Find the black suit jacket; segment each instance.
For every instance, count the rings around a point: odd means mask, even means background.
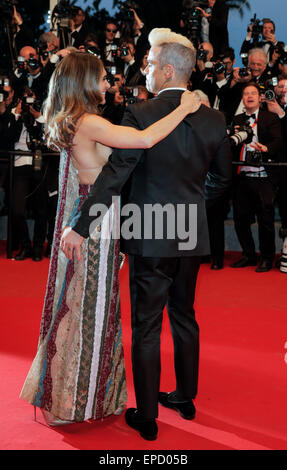
[[[83,23],[81,28],[79,32],[75,31],[74,37],[72,32],[71,35],[74,39],[73,47],[78,48],[83,45],[84,45],[85,40],[90,31],[86,23]]]
[[[262,155],[266,163],[269,160],[275,161],[275,162],[280,160],[280,154],[282,147],[282,131],[281,124],[280,120],[276,114],[260,108],[258,115],[258,124],[257,122],[258,130],[258,141],[268,147],[268,153]],[[278,169],[275,167],[270,167],[266,166],[266,171],[268,175],[275,183],[279,175]],[[235,116],[234,121],[235,125],[241,124],[247,120],[244,114],[242,114]],[[240,157],[241,146],[239,146],[234,153],[235,161],[239,161]]]
[[[115,150],[96,181],[78,216],[72,223],[74,230],[86,238],[89,234],[89,227],[94,218],[89,216],[90,207],[97,202],[110,206],[113,196],[122,194],[122,205],[133,203],[140,208],[142,234],[148,223],[144,218],[144,211],[147,205],[160,204],[162,207],[171,203],[176,209],[176,215],[178,207],[184,208],[186,217],[181,226],[177,224],[174,239],[169,239],[166,235],[166,222],[164,218],[163,239],[158,239],[153,235],[152,239],[141,239],[122,240],[121,250],[127,253],[147,257],[173,257],[209,254],[209,241],[205,205],[205,191],[208,198],[220,197],[229,186],[231,179],[231,158],[224,117],[221,113],[202,106],[197,112],[188,116],[169,136],[150,149],[146,150]],[[163,91],[159,96],[144,103],[132,105],[127,110],[122,124],[140,129],[144,129],[168,114],[179,104],[182,92],[178,90]],[[187,229],[193,224],[192,229],[197,232],[197,245],[192,249],[179,250],[179,243],[183,241],[178,232],[183,229],[184,221]],[[189,219],[189,204],[196,204],[197,216],[196,220]],[[205,185],[208,170],[210,170],[209,177]]]
[[[228,20],[229,7],[224,3],[217,0],[212,10],[212,14],[209,27],[209,40],[213,46],[214,52],[214,57],[216,57],[220,54],[224,53],[225,50],[229,45],[228,26],[227,28]]]

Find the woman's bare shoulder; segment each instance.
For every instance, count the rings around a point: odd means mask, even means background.
[[[103,123],[108,122],[107,120],[100,115],[95,113],[96,114],[91,114],[85,113],[81,118],[79,124],[81,126],[95,126],[100,125]]]
[[[91,135],[91,137],[94,137],[94,133],[96,130],[100,130],[109,129],[109,121],[108,121],[99,115],[97,114],[84,114],[80,119],[78,122],[77,131],[77,133],[81,134],[85,134],[87,136]]]

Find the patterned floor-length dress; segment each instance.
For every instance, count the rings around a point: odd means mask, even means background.
[[[114,202],[101,224],[82,245],[82,258],[80,262],[67,260],[60,248],[60,239],[62,230],[78,210],[89,191],[90,186],[79,184],[76,172],[71,160],[71,149],[61,153],[59,185],[59,198],[52,254],[40,331],[40,336],[37,353],[24,384],[20,397],[32,404],[48,411],[60,419],[78,422],[93,418],[97,419],[110,415],[125,405],[127,398],[121,327],[119,292],[119,236],[112,236],[119,228],[119,204]]]

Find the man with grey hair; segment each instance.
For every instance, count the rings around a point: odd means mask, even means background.
[[[252,48],[248,54],[248,67],[244,76],[240,72],[240,68],[236,66],[233,70],[233,76],[229,86],[225,88],[221,96],[224,111],[227,117],[228,123],[233,120],[234,115],[240,114],[244,111],[242,99],[242,92],[245,85],[249,82],[254,82],[260,85],[261,84],[265,85],[267,81],[272,78],[274,72],[268,65],[267,56],[262,48]]]
[[[184,419],[193,419],[195,415],[193,400],[197,393],[199,353],[199,329],[193,308],[196,283],[201,257],[209,253],[208,231],[205,207],[205,192],[210,201],[222,195],[231,182],[231,157],[224,119],[221,113],[198,104],[196,112],[189,115],[167,138],[148,150],[115,150],[96,181],[77,218],[71,224],[73,229],[62,239],[66,250],[77,250],[85,237],[89,236],[89,227],[95,218],[90,216],[90,208],[96,203],[103,203],[109,207],[113,196],[121,194],[123,208],[139,207],[139,218],[134,222],[143,229],[140,236],[127,237],[122,233],[121,250],[129,255],[131,308],[132,320],[132,364],[137,408],[128,408],[125,416],[127,424],[138,431],[144,439],[153,440],[157,437],[158,402],[179,412]],[[154,99],[128,107],[122,125],[143,129],[165,116],[179,105],[182,94],[186,89],[196,58],[195,49],[189,40],[166,29],[155,29],[150,33],[149,40],[151,44],[146,73],[147,90],[157,95]],[[160,392],[160,338],[164,306],[167,306],[174,344],[174,360],[176,380],[176,391],[170,393]],[[144,217],[150,207],[154,210],[152,222],[161,230],[154,229],[150,217]]]

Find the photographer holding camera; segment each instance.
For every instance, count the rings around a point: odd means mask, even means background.
[[[196,67],[191,76],[192,88],[195,89],[200,89],[208,95],[208,89],[210,82],[212,79],[212,70],[213,64],[212,60],[213,56],[213,48],[212,44],[208,42],[200,43],[197,53]]]
[[[220,99],[224,96],[224,88],[230,86],[233,71],[233,67],[235,60],[234,50],[231,48],[226,49],[222,55],[217,60],[213,60],[213,48],[211,43],[202,43],[198,50],[196,71],[192,75],[191,80],[193,89],[200,89],[208,96],[211,107],[224,112],[224,100]]]
[[[86,37],[89,32],[88,27],[86,21],[86,16],[84,12],[81,8],[77,6],[73,6],[71,16],[69,21],[71,33],[71,45],[77,49],[84,44]]]
[[[125,84],[128,85],[131,78],[135,75],[139,68],[140,67],[136,64],[135,57],[135,47],[132,41],[125,41],[120,44],[119,53],[122,64],[123,73],[125,80]]]
[[[8,78],[4,76],[0,78],[0,134],[1,150],[13,150],[13,137],[8,135],[7,130],[9,128],[11,120],[11,110],[13,105],[14,95],[14,91]],[[6,215],[8,213],[9,199],[9,185],[8,178],[9,164],[7,159],[7,162],[0,162],[0,187],[4,193],[4,207],[1,209],[2,215]]]
[[[275,114],[260,108],[260,89],[256,83],[246,83],[242,93],[242,99],[246,112],[234,117],[234,126],[249,123],[253,131],[253,138],[251,143],[236,146],[234,152],[234,160],[246,162],[246,165],[236,167],[234,186],[233,202],[235,230],[243,251],[243,257],[230,266],[240,268],[247,266],[257,266],[257,255],[251,229],[251,224],[256,214],[258,225],[260,260],[256,272],[266,272],[271,270],[275,252],[274,206],[277,183],[276,174],[269,166],[264,166],[264,162],[277,161],[282,143],[282,132],[279,118]]]
[[[210,42],[213,47],[215,56],[222,54],[225,49],[229,46],[228,31],[227,27],[229,7],[222,0],[204,0],[202,1],[186,0],[183,3],[183,16],[180,24],[185,30],[185,34],[192,40],[196,47],[197,47],[200,42]]]
[[[273,53],[276,48],[278,41],[275,35],[275,24],[272,20],[268,18],[264,18],[262,21],[262,26],[260,20],[256,19],[256,14],[253,20],[252,18],[250,25],[248,27],[248,32],[246,38],[243,43],[241,47],[241,53],[249,53],[250,49],[257,48],[262,48],[267,56],[267,64],[271,61]]]
[[[20,55],[18,58],[17,67],[14,72],[13,81],[13,85],[17,96],[22,96],[25,87],[33,88],[37,96],[41,101],[45,98],[48,84],[45,79],[43,81],[42,72],[43,67],[39,55],[35,49],[35,48],[28,46],[24,46],[20,51]]]
[[[228,87],[224,87],[221,98],[224,102],[224,110],[228,125],[232,122],[234,115],[241,114],[244,110],[244,106],[242,98],[242,92],[245,85],[250,82],[254,82],[263,86],[264,87],[272,79],[273,75],[272,71],[267,67],[267,57],[264,51],[260,48],[250,49],[247,58],[243,59],[245,65],[243,68],[235,67],[233,70],[233,75]]]
[[[20,245],[20,250],[14,258],[20,261],[30,257],[35,261],[40,261],[42,257],[43,245],[46,239],[47,223],[47,206],[48,198],[46,182],[46,177],[47,171],[45,162],[41,167],[37,166],[41,163],[33,159],[33,156],[15,156],[14,166],[13,205],[13,232],[18,238]],[[33,150],[42,146],[43,122],[43,118],[40,111],[40,104],[37,100],[35,93],[30,88],[25,88],[22,97],[18,101],[16,107],[12,109],[10,121],[6,130],[8,139],[13,141],[14,150],[26,151]],[[35,219],[33,243],[33,250],[31,243],[27,223],[27,210],[30,205],[29,203],[33,203],[33,211]]]
[[[119,45],[119,37],[120,35],[118,31],[118,27],[116,21],[110,18],[106,23],[104,30],[104,36],[99,38],[99,43],[101,54],[101,58],[105,65],[116,65],[118,58],[117,52]]]

